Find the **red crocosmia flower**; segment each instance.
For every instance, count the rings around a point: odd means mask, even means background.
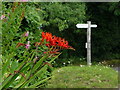
[[[55,37],[57,36],[50,34],[52,33],[46,32],[42,32],[42,37],[41,42],[43,42],[45,40],[49,43],[45,44],[46,46],[50,48],[51,47],[53,47],[53,49],[60,49],[58,51],[61,49],[69,49],[76,50],[74,48],[68,45],[68,41],[67,41],[64,39],[60,37]],[[57,51],[53,50],[53,51],[49,53],[54,53]]]
[[[46,40],[47,42],[51,41],[52,37],[52,34],[50,33],[46,33]]]
[[[42,65],[47,65],[51,67],[53,66],[49,63],[47,62],[46,62]]]
[[[61,52],[57,52],[60,50],[57,49],[49,52],[44,52],[45,55],[47,53],[52,54],[59,54]]]
[[[42,39],[45,39],[46,33],[42,32]]]
[[[47,42],[51,41],[52,34],[47,32],[45,33],[46,32],[42,32],[42,40],[46,39]]]
[[[55,51],[51,51],[50,54],[59,54],[60,52]]]
[[[42,42],[38,43],[40,42],[36,42],[35,45],[36,46],[38,46],[42,44]]]
[[[57,43],[53,40],[54,41],[50,41],[50,45],[53,46],[57,45],[55,44]]]
[[[64,48],[68,48],[68,41],[65,41],[63,45]]]
[[[50,44],[46,44],[47,47],[50,47]]]
[[[73,47],[69,46],[68,45],[68,49],[74,50],[75,52],[75,49]]]

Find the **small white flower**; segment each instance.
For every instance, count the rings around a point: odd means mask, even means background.
[[[98,81],[101,82],[101,80]]]
[[[80,67],[83,67],[85,65],[80,65]]]
[[[70,63],[70,61],[67,62]]]
[[[64,65],[66,64],[64,63],[63,63]]]

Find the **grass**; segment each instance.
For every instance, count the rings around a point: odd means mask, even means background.
[[[111,68],[110,67],[102,66],[97,66],[93,65],[95,66],[69,66],[60,68],[53,71],[51,80],[48,81],[47,89],[48,88],[117,88],[118,86],[118,72],[117,72]]]

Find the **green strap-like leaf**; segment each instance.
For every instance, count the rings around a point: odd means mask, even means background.
[[[2,75],[4,75],[4,73],[5,73],[7,69],[10,64],[10,60],[6,60],[8,61],[4,64],[3,63],[2,71]]]
[[[49,77],[36,83],[28,87],[29,88],[35,88],[42,83],[46,81],[52,77]]]
[[[5,85],[10,81],[13,76],[12,75],[10,76],[6,79],[4,81],[2,84],[2,88],[4,88]]]
[[[18,88],[23,84],[24,84],[26,80],[27,79],[30,75],[30,70],[26,75],[26,77],[25,75],[26,79],[25,79],[24,77],[21,77],[20,82],[13,88]]]
[[[13,76],[8,80],[9,77],[3,82],[4,84],[3,88],[8,88],[10,84],[11,85],[13,82],[20,74],[18,74],[20,73],[16,74]],[[20,71],[21,69],[26,66],[26,61],[27,60],[23,61],[22,62],[18,67],[16,70],[17,71],[21,72]],[[5,82],[7,83],[4,83]]]
[[[58,59],[58,56],[62,53],[59,54],[52,59],[49,63],[52,63],[57,57]]]
[[[49,56],[47,55],[46,55],[42,57],[35,65],[32,70],[32,73],[36,71],[42,64],[42,62]]]
[[[45,65],[45,66],[40,69],[42,70],[40,70],[33,75],[29,80],[25,81],[23,85],[18,88],[24,88],[25,85],[31,82],[34,78],[34,77],[43,73],[45,73],[46,69],[47,69],[47,65]]]
[[[12,76],[12,78],[10,78],[10,79],[3,88],[9,88],[9,84],[10,86],[16,78],[17,78],[18,74],[14,74],[16,75]]]

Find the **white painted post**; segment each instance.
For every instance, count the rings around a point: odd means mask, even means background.
[[[91,21],[87,21],[88,25],[87,32],[87,65],[91,65]]]
[[[91,65],[92,64],[91,61],[91,27],[95,27],[94,28],[98,26],[96,25],[91,25],[91,21],[87,21],[87,24],[77,24],[76,27],[79,28],[87,28],[87,42],[85,46],[87,49],[87,65]]]

